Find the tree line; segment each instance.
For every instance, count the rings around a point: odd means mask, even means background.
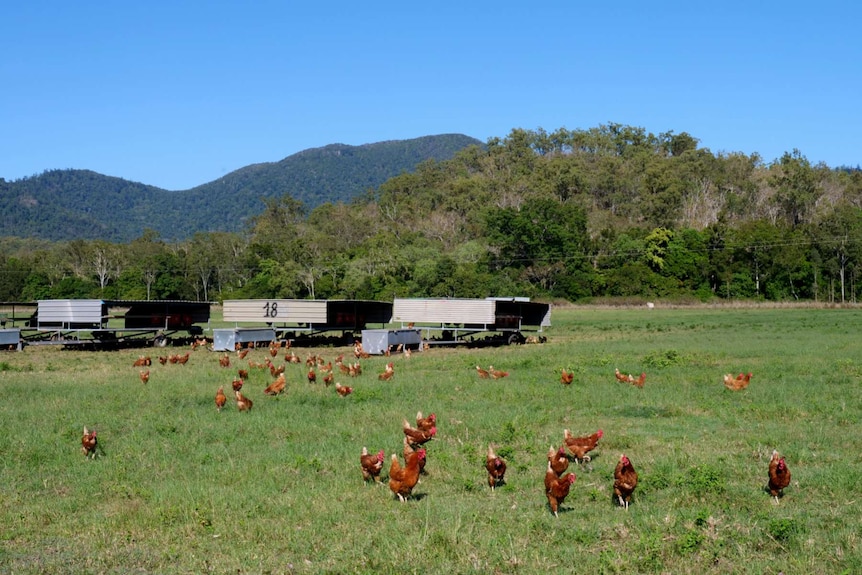
[[[862,263],[862,171],[812,163],[796,149],[767,164],[756,154],[712,152],[687,133],[649,133],[640,128],[610,123],[586,130],[512,130],[509,135],[463,150],[449,161],[426,161],[413,172],[401,174],[349,202],[324,203],[310,210],[287,190],[279,197],[262,199],[263,207],[239,232],[201,232],[184,241],[165,241],[152,229],[126,244],[87,239],[53,243],[5,237],[0,261],[0,301],[28,301],[53,298],[160,299],[216,300],[242,298],[391,299],[395,297],[481,297],[504,294],[584,303],[597,298],[662,298],[857,301]]]

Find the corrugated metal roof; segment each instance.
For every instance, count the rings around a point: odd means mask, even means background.
[[[469,324],[495,324],[495,301],[482,299],[419,299],[395,298],[393,305],[393,321],[403,322],[424,323]]]

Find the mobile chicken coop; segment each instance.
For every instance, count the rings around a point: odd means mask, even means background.
[[[223,321],[235,323],[235,328],[213,329],[214,351],[233,351],[237,345],[267,343],[274,340],[294,340],[316,337],[320,340],[323,333],[340,332],[339,340],[343,343],[352,343],[356,334],[371,324],[385,325],[392,320],[392,304],[388,302],[365,300],[312,300],[290,299],[251,299],[247,300],[225,300],[223,304]],[[257,324],[243,326],[239,324]]]
[[[483,299],[461,299],[457,298],[425,299],[395,298],[393,305],[392,322],[425,331],[425,341],[430,344],[455,344],[459,343],[516,344],[524,343],[526,339],[522,332],[529,331],[543,332],[543,328],[550,326],[551,304],[532,302],[528,298],[514,297],[491,297]]]
[[[44,344],[57,344],[71,347],[80,346],[105,349],[149,345],[163,347],[178,333],[186,331],[189,337],[203,334],[203,329],[199,324],[208,324],[210,317],[210,303],[198,302],[158,300],[154,301],[81,299],[61,299],[57,300],[38,300],[34,313],[27,319],[21,330],[21,338],[27,345]]]

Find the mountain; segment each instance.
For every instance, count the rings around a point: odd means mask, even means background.
[[[280,161],[248,165],[211,182],[183,191],[171,191],[86,170],[48,170],[40,175],[9,182],[0,178],[0,221],[6,222],[0,229],[0,236],[32,237],[61,241],[76,239],[102,239],[115,242],[126,242],[141,236],[146,228],[154,229],[165,240],[182,240],[197,232],[242,230],[249,218],[263,211],[263,198],[279,197],[287,192],[310,210],[326,202],[347,202],[399,174],[412,171],[422,162],[447,160],[466,147],[483,144],[480,140],[459,134],[446,134],[352,146],[337,144],[301,151]]]

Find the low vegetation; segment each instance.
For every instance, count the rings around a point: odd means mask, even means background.
[[[265,347],[220,368],[217,353],[195,350],[186,365],[158,364],[156,356],[177,350],[69,351],[37,345],[2,356],[0,418],[0,572],[19,573],[627,573],[862,573],[860,502],[862,491],[862,437],[856,432],[862,413],[862,357],[857,337],[862,313],[854,309],[555,309],[545,344],[472,349],[443,349],[362,360],[363,375],[335,378],[355,388],[346,398],[320,383],[308,384],[304,365],[286,365],[287,389],[280,397],[265,396],[263,390],[272,380],[268,370],[252,369],[242,391],[255,402],[252,411],[239,413],[231,396],[221,413],[213,401],[218,386],[228,389],[237,369],[270,357]],[[427,444],[427,471],[406,504],[398,502],[384,483],[390,454],[402,452],[401,422],[420,411],[437,414],[437,437]],[[561,445],[565,427],[577,433],[605,432],[589,463],[569,466],[578,476],[557,518],[549,512],[543,485],[548,447]],[[612,502],[613,468],[624,452],[641,475],[628,512]],[[786,457],[793,479],[778,504],[766,493],[767,463],[774,448]],[[387,452],[383,485],[364,485],[358,465],[362,446]],[[483,463],[490,443],[508,463],[505,484],[490,491]],[[96,430],[104,453],[92,461],[84,458],[80,442],[83,426]],[[723,387],[723,374],[752,371],[751,385],[737,393]],[[353,361],[352,348],[296,349],[301,358],[314,354]],[[133,361],[143,352],[153,356],[149,382],[143,385]],[[616,381],[613,370],[647,375],[643,389]],[[497,380],[478,379],[475,366],[504,368],[510,376]],[[388,382],[376,377],[391,360],[396,373]],[[576,374],[570,386],[559,383],[562,367]]]

